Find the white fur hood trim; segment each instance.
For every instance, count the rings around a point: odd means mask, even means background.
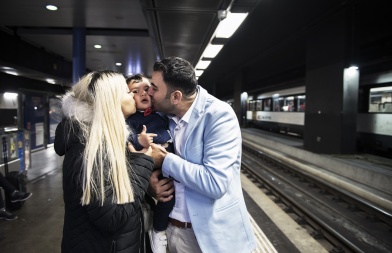
[[[73,92],[67,92],[62,99],[62,110],[65,117],[70,118],[76,118],[81,121],[84,122],[91,122],[93,118],[93,113],[92,106],[84,102],[82,102],[73,97]]]

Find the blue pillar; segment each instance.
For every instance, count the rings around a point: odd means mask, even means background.
[[[75,27],[77,28],[73,28],[73,83],[75,83],[85,74],[86,70],[86,29],[81,27]]]

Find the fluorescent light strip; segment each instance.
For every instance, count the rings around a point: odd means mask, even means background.
[[[195,70],[196,77],[197,77],[201,76],[204,71],[202,70]]]
[[[387,91],[391,91],[392,93],[392,86],[389,86],[387,87],[372,88],[371,87],[370,92],[374,92]]]
[[[196,69],[206,69],[209,65],[211,62],[212,61],[205,61],[201,60],[201,62],[200,60],[196,66]]]
[[[18,95],[18,93],[10,92],[5,92],[3,95],[4,98],[13,99],[17,97]]]
[[[216,45],[208,44],[204,51],[203,56],[203,57],[210,58],[214,58],[220,51],[223,47],[223,45]]]
[[[198,77],[204,72],[197,69],[206,69],[211,62],[212,61],[206,61],[200,60],[204,58],[208,58],[213,59],[220,51],[223,47],[223,45],[219,45],[211,43],[214,38],[224,38],[226,39],[232,36],[242,23],[245,19],[249,13],[234,13],[228,12],[226,18],[220,22],[214,34],[210,40],[210,42],[205,49],[199,61],[196,66],[196,76]]]
[[[48,78],[47,80],[46,78],[46,82],[53,84],[55,84],[55,80],[53,79]]]
[[[219,23],[218,28],[217,26],[215,37],[218,38],[228,38],[232,36],[245,19],[247,17],[248,13],[234,13],[228,12],[227,17]]]

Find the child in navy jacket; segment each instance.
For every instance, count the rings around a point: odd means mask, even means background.
[[[134,134],[130,136],[130,140],[136,150],[141,150],[145,142],[151,141],[151,137],[153,143],[162,145],[168,152],[173,152],[174,150],[172,139],[169,129],[168,121],[167,117],[163,114],[153,111],[151,99],[147,92],[150,86],[149,80],[143,74],[137,74],[126,78],[129,89],[134,95],[137,110],[136,113],[127,118],[126,122],[134,132]],[[153,227],[149,232],[151,248],[154,253],[166,253],[166,247],[167,243],[165,231],[168,225],[169,219],[169,215],[174,205],[174,197],[171,201],[165,202],[158,202],[154,208]],[[146,127],[148,132],[146,135]]]

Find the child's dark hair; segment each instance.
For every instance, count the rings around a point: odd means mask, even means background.
[[[138,83],[143,81],[143,78],[148,78],[143,74],[134,74],[136,75],[132,75],[126,78],[126,83],[129,84],[132,82],[133,83]]]

